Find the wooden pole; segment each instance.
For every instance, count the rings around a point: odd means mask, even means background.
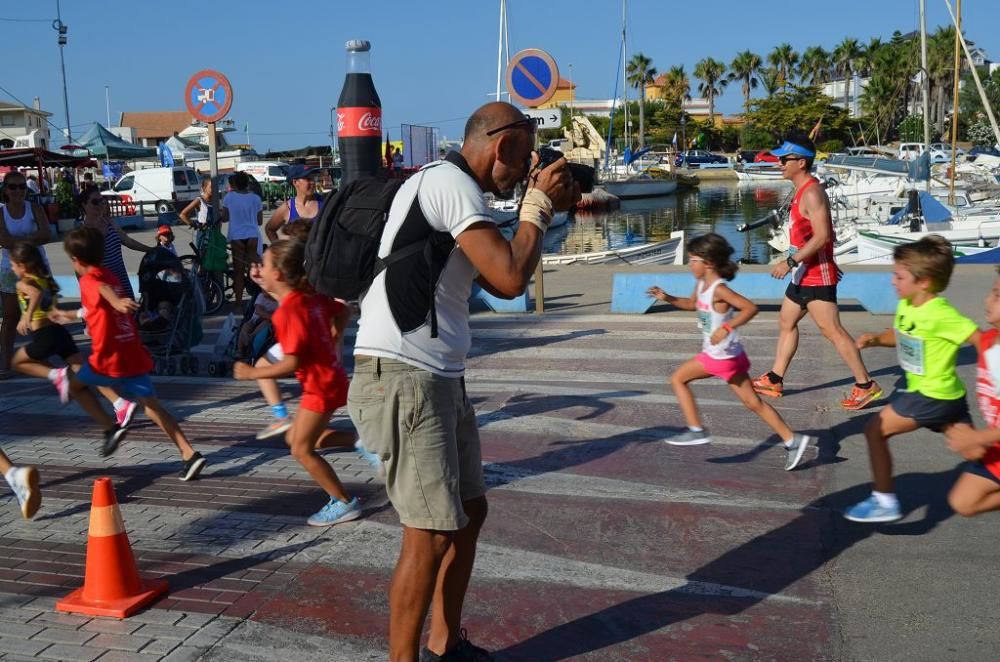
[[[961,43],[960,39],[961,25],[961,12],[962,4],[961,0],[957,0],[956,7],[956,33],[954,47],[954,71],[953,94],[953,106],[951,128],[951,163],[949,197],[949,204],[954,205],[955,201],[955,186],[957,155],[957,143],[959,108],[959,86],[961,70]]]

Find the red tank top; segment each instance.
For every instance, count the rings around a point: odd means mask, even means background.
[[[830,225],[829,231],[830,239],[813,255],[803,261],[798,269],[793,274],[793,282],[803,286],[830,286],[838,284],[840,273],[834,260],[833,230],[832,221],[828,221]],[[797,250],[804,246],[813,236],[811,221],[800,213],[799,206],[801,197],[806,190],[812,186],[818,184],[817,179],[812,178],[797,191],[791,203],[790,216],[791,224],[790,233],[790,244]],[[799,269],[803,270],[800,278],[798,274]]]

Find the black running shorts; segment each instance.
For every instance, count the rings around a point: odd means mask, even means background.
[[[32,332],[31,340],[25,347],[27,356],[34,361],[44,361],[52,356],[58,356],[64,360],[73,355],[80,352],[70,333],[62,326],[58,324],[50,324]]]
[[[800,306],[803,310],[807,309],[809,303],[813,301],[823,301],[837,304],[837,286],[804,286],[790,283],[784,295],[794,303]]]
[[[903,391],[896,394],[890,402],[892,409],[900,416],[912,419],[922,427],[928,428],[936,432],[940,432],[951,424],[960,423],[972,424],[972,420],[965,396],[952,400],[939,400],[928,397],[920,393]]]

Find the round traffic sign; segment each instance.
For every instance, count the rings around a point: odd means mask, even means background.
[[[224,74],[213,70],[207,69],[198,72],[188,80],[185,92],[185,102],[188,110],[195,118],[207,123],[214,123],[226,116],[231,108],[233,97],[232,86]]]
[[[557,66],[553,58],[547,53],[539,49],[526,49],[517,53],[511,60],[506,73],[507,89],[512,99],[526,106],[535,107],[548,101],[555,93],[560,80]]]

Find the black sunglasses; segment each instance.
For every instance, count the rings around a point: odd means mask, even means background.
[[[508,124],[490,130],[485,133],[486,136],[492,136],[505,130],[519,128],[523,127],[528,128],[533,132],[535,131],[537,125],[540,120],[535,118],[529,118],[525,117]]]
[[[785,164],[790,161],[805,160],[805,157],[797,156],[786,155],[779,158],[780,163]]]

